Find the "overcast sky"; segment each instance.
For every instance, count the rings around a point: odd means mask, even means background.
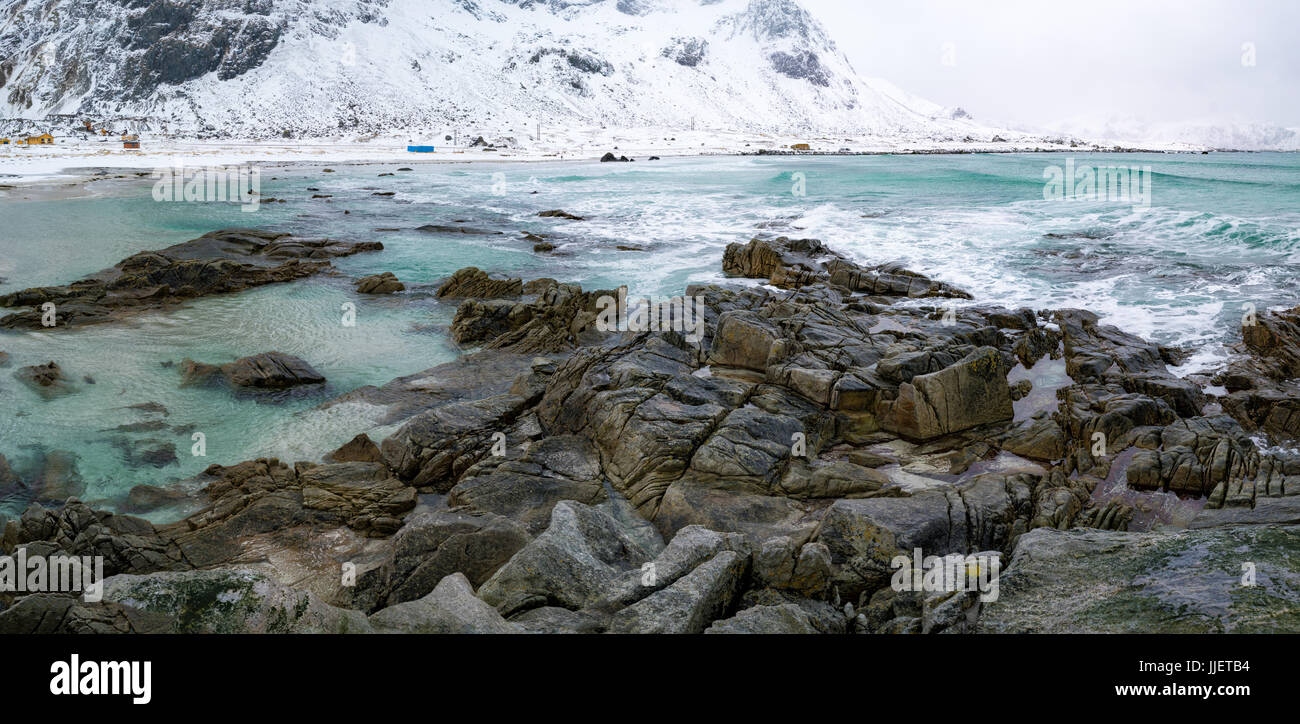
[[[905,90],[945,106],[961,106],[981,121],[1049,127],[1072,121],[1092,123],[1113,118],[1134,118],[1153,123],[1192,121],[1258,122],[1300,127],[1300,0],[1099,0],[1064,2],[1057,0],[801,0],[825,26],[861,76],[886,78]],[[1246,43],[1254,44],[1254,66],[1243,64]]]

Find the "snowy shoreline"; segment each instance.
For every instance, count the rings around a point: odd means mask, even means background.
[[[124,150],[116,137],[83,140],[65,136],[49,146],[0,146],[0,186],[76,183],[92,180],[106,172],[150,170],[175,165],[225,166],[252,163],[274,168],[328,164],[355,165],[378,163],[428,164],[435,163],[514,163],[597,160],[607,152],[645,162],[651,155],[662,158],[725,155],[861,155],[1068,152],[1083,153],[1106,152],[1200,153],[1209,149],[1178,143],[1136,147],[1017,135],[1007,140],[969,142],[877,136],[845,137],[781,135],[708,130],[647,129],[588,129],[554,133],[539,141],[527,139],[522,143],[496,148],[477,146],[444,146],[436,142],[434,153],[407,152],[406,145],[428,142],[391,135],[369,140],[314,139],[290,142],[246,139],[210,140],[141,136],[141,150]],[[798,144],[807,144],[808,150],[791,149]]]

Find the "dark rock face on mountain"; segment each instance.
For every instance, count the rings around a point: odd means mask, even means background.
[[[777,72],[788,77],[807,81],[812,84],[825,87],[830,85],[830,74],[822,67],[816,54],[809,51],[798,53],[773,52],[768,58]]]
[[[763,239],[727,248],[724,270],[781,287],[693,285],[665,330],[619,331],[595,323],[602,293],[547,279],[526,283],[467,268],[453,276],[458,310],[452,333],[482,350],[437,368],[337,398],[381,406],[392,433],[379,445],[357,438],[322,463],[263,460],[213,467],[181,488],[195,491],[196,512],[166,526],[92,509],[74,499],[55,509],[34,506],[4,529],[4,549],[103,553],[111,563],[105,603],[91,605],[53,594],[20,597],[0,613],[0,631],[181,630],[261,631],[819,633],[1132,630],[1178,630],[1298,630],[1294,593],[1279,582],[1300,575],[1292,548],[1300,507],[1300,454],[1261,446],[1232,411],[1233,395],[1281,382],[1293,337],[1282,314],[1245,343],[1255,355],[1223,373],[1231,383],[1221,411],[1196,381],[1170,372],[1182,354],[1120,331],[1084,309],[1012,310],[988,306],[946,308],[914,300],[964,298],[961,290],[895,266],[859,266],[813,240]],[[895,586],[896,561],[919,550],[926,556],[978,556],[980,570],[1001,570],[1000,599],[972,589],[914,590]],[[140,602],[134,591],[159,591],[175,598],[210,576],[233,576],[232,589],[256,593],[239,616]],[[1202,569],[1176,563],[1187,555],[1239,577],[1242,556],[1257,556],[1273,570],[1258,597],[1234,597],[1217,583],[1174,596]]]
[[[56,134],[81,133],[84,119],[116,129],[206,137],[316,137],[346,133],[388,133],[397,129],[470,127],[466,138],[508,139],[514,132],[506,119],[543,117],[560,126],[618,124],[679,129],[697,119],[712,126],[772,131],[796,128],[846,132],[916,130],[921,138],[941,129],[946,136],[970,130],[921,108],[910,108],[858,75],[821,25],[795,0],[729,0],[682,4],[643,0],[451,0],[432,13],[408,13],[385,0],[335,0],[329,3],[279,0],[25,0],[4,10],[0,46],[0,117],[48,119]],[[510,28],[510,41],[501,43],[502,27]]]
[[[708,43],[704,38],[676,37],[661,51],[661,56],[672,60],[680,65],[688,67],[696,67],[703,61],[707,53]]]
[[[264,62],[294,20],[282,3],[271,0],[109,0],[105,2],[65,0],[15,7],[0,45],[0,54],[14,62],[39,62],[42,55],[57,60],[57,76],[38,84],[9,84],[7,101],[47,104],[58,98],[89,95],[88,102],[102,100],[93,94],[109,87],[118,100],[141,100],[153,97],[162,89],[214,73],[219,82],[238,78]],[[311,13],[321,21],[332,23],[355,19],[363,23],[380,21],[377,11],[387,4],[386,0],[361,0],[352,8],[333,8],[330,13]],[[95,20],[94,32],[86,32],[85,22]]]
[[[157,251],[139,252],[112,267],[66,286],[30,288],[0,297],[0,307],[32,307],[0,318],[0,327],[14,329],[57,329],[116,320],[146,311],[172,307],[200,297],[235,292],[262,285],[290,281],[331,270],[330,259],[384,248],[379,242],[348,243],[324,239],[303,239],[286,234],[237,229],[212,232],[199,238]],[[43,326],[48,311],[53,304],[54,327]]]

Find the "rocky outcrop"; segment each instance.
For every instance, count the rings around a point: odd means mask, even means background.
[[[157,251],[142,251],[102,271],[66,286],[32,288],[0,296],[0,307],[32,307],[0,318],[0,328],[21,329],[57,329],[117,320],[134,314],[173,307],[196,298],[236,292],[263,285],[296,280],[331,270],[330,259],[384,248],[379,242],[350,243],[325,239],[298,238],[288,234],[244,229],[214,231],[202,237]],[[49,309],[55,315],[53,328],[42,325]]]
[[[531,299],[516,301],[501,299],[467,300],[459,305],[451,326],[452,337],[459,344],[480,344],[489,349],[506,349],[521,353],[551,353],[570,350],[581,344],[593,343],[602,336],[596,326],[601,300],[618,298],[618,292],[613,290],[585,292],[578,285],[557,283],[549,279],[541,279],[520,287]]]
[[[390,294],[406,290],[406,286],[391,272],[384,272],[380,274],[363,277],[356,282],[356,292],[363,294]]]
[[[309,364],[298,357],[277,352],[269,352],[242,358],[230,363],[218,366],[196,362],[189,359],[182,360],[180,367],[183,378],[182,386],[189,386],[207,384],[218,376],[232,387],[268,390],[276,390],[299,386],[325,383],[326,379]]]
[[[162,617],[168,621],[166,633],[371,633],[371,627],[360,612],[332,606],[320,600],[315,594],[286,586],[255,572],[238,570],[213,570],[159,573],[146,576],[118,575],[104,580],[104,601]]]
[[[382,462],[382,454],[377,444],[372,441],[367,434],[361,433],[330,454],[327,459],[331,462]]]
[[[551,514],[551,523],[545,531],[516,554],[482,585],[478,595],[507,615],[546,604],[578,610],[598,602],[623,574],[638,571],[653,555],[621,528],[616,520],[601,510],[570,501],[565,501],[556,505]]]
[[[372,615],[368,621],[377,633],[488,634],[523,633],[522,628],[504,620],[495,609],[475,596],[474,591],[466,577],[459,573],[453,573],[441,580],[433,590],[422,598],[386,608]]]
[[[495,277],[475,267],[466,267],[455,272],[450,279],[438,289],[436,296],[440,298],[469,298],[490,299],[521,296],[523,292],[523,282],[518,278]]]
[[[1248,430],[1261,432],[1277,444],[1288,443],[1300,440],[1300,357],[1300,306],[1289,310],[1269,311],[1245,319],[1241,328],[1242,340],[1239,350],[1243,355],[1233,360],[1215,375],[1214,382],[1225,387],[1228,393],[1221,398],[1222,408]]]
[[[824,283],[871,295],[915,297],[951,297],[969,299],[968,293],[895,265],[888,264],[875,267],[862,267],[851,262],[814,239],[790,239],[785,236],[772,239],[754,239],[745,245],[737,243],[729,244],[724,252],[723,271],[730,275],[764,279],[776,286],[784,288],[797,288],[816,283]]]
[[[559,209],[538,212],[537,216],[545,218],[559,218],[569,220],[576,220],[578,221],[585,220],[584,218]]]
[[[503,279],[474,268],[460,270],[442,289],[459,302],[451,334],[481,350],[436,368],[344,395],[329,403],[364,402],[377,407],[389,435],[378,444],[361,434],[320,463],[261,460],[215,467],[178,489],[201,489],[197,511],[167,526],[95,511],[75,502],[54,510],[34,509],[6,529],[6,545],[113,552],[115,575],[243,567],[360,615],[371,630],[416,632],[951,632],[1067,629],[1067,610],[1098,630],[1122,630],[1111,615],[1081,606],[1049,566],[1074,567],[1104,604],[1146,612],[1147,603],[1115,594],[1121,577],[1139,571],[1157,598],[1184,576],[1173,557],[1183,544],[1216,556],[1247,540],[1273,545],[1271,526],[1300,523],[1300,454],[1260,445],[1257,433],[1272,416],[1241,393],[1283,389],[1267,360],[1286,360],[1286,326],[1269,318],[1270,338],[1222,376],[1228,395],[1206,395],[1207,376],[1173,374],[1186,354],[1125,333],[1086,311],[939,307],[920,299],[964,296],[941,282],[890,267],[859,267],[812,240],[762,239],[727,249],[726,271],[781,287],[688,286],[698,324],[641,331],[597,327],[600,298],[620,296],[548,280]],[[912,591],[891,585],[897,557],[923,553],[1009,561],[1031,584],[1003,583],[1003,598],[992,604],[970,590]],[[169,630],[169,610],[117,601],[92,607],[25,598],[1,615],[19,628],[47,626],[34,612],[47,609],[80,630]],[[1277,603],[1240,609],[1253,621],[1288,621]],[[1207,599],[1190,601],[1208,628],[1228,626]],[[354,624],[322,614],[310,627]],[[1147,547],[1169,551],[1160,559],[1137,559]],[[1154,605],[1148,624],[1157,631],[1164,610]]]
[[[391,550],[381,565],[360,578],[353,599],[369,611],[422,598],[447,577],[453,574],[461,575],[471,585],[481,585],[517,552],[530,542],[530,535],[519,524],[505,517],[490,513],[475,513],[447,510],[412,515],[392,539]]]
[[[1012,419],[1012,401],[1006,377],[1007,369],[1001,356],[996,348],[984,347],[971,353],[954,364],[936,372],[916,376],[901,384],[896,398],[880,408],[882,428],[911,439],[927,440],[981,425]]]

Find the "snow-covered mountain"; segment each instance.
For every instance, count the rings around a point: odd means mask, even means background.
[[[1178,122],[1153,123],[1134,116],[1111,116],[1100,119],[1080,119],[1054,125],[1053,131],[1086,137],[1100,142],[1153,147],[1179,145],[1194,148],[1251,151],[1300,151],[1300,128],[1288,128],[1272,124],[1216,119],[1189,120]]]
[[[377,133],[399,129],[430,133],[450,129],[532,130],[536,123],[617,127],[709,128],[892,136],[949,141],[987,132],[961,114],[912,97],[886,83],[861,79],[819,23],[794,0],[11,0],[0,19],[0,118],[140,119],[145,127],[175,133],[253,137]]]

